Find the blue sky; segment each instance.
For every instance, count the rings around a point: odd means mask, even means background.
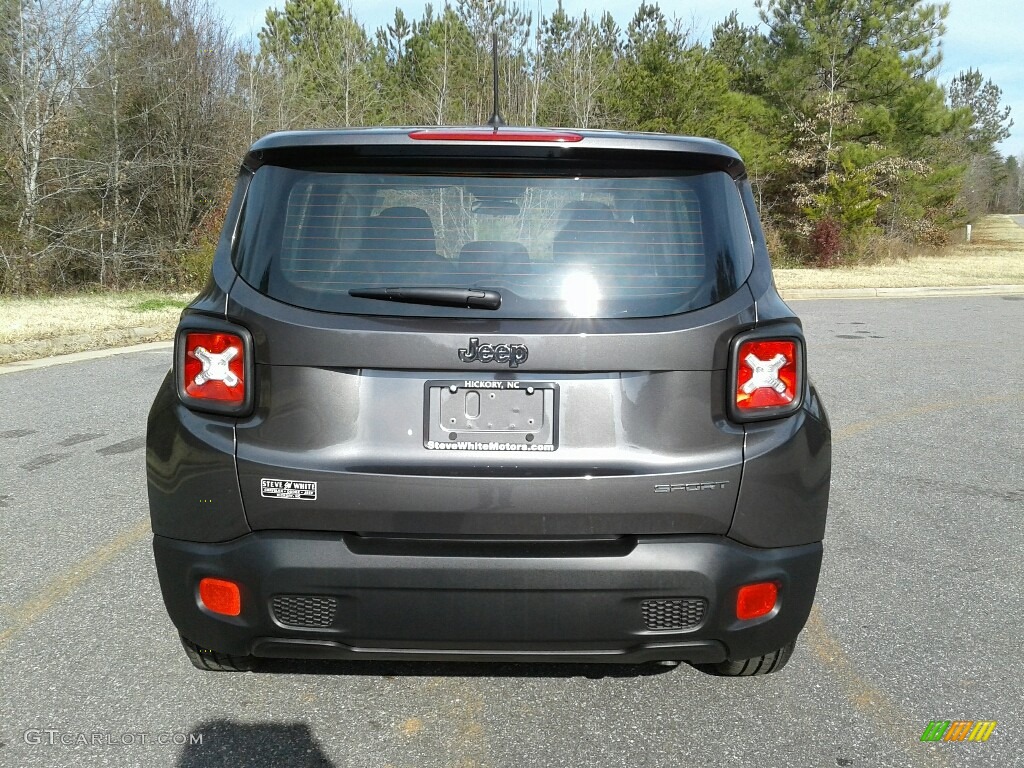
[[[1024,40],[1024,0],[951,0],[946,34],[943,40],[944,62],[939,73],[940,79],[946,83],[959,71],[973,67],[995,82],[1003,90],[1003,103],[1010,106],[1015,123],[1011,137],[999,147],[1003,154],[1024,154]],[[703,38],[709,37],[712,26],[736,8],[743,22],[756,23],[757,17],[752,0],[739,5],[733,0],[702,0],[698,2],[662,2],[661,6],[667,15],[676,15]],[[240,36],[255,35],[262,25],[267,7],[275,5],[283,8],[283,1],[212,0],[213,4]],[[357,18],[371,30],[392,20],[395,7],[401,7],[411,18],[419,18],[425,4],[424,0],[402,0],[386,2],[351,0],[350,4]],[[562,0],[568,12],[578,16],[585,8],[593,15],[599,15],[608,9],[622,26],[628,23],[641,0],[607,0],[597,3],[584,0]],[[524,5],[549,13],[556,5],[556,0],[519,0]],[[443,5],[443,0],[434,0],[435,7]]]

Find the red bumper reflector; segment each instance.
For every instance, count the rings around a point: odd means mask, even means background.
[[[774,582],[761,582],[741,587],[737,595],[736,610],[736,617],[741,620],[751,620],[769,614],[776,606],[778,595],[778,585]]]
[[[238,616],[241,611],[241,602],[239,586],[233,582],[215,578],[203,578],[199,584],[199,595],[204,606],[212,612],[228,616]]]

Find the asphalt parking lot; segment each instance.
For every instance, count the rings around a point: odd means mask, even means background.
[[[740,680],[709,678],[684,665],[674,670],[615,667],[277,663],[259,675],[202,674],[187,663],[161,602],[149,547],[143,444],[146,411],[171,358],[169,351],[149,351],[1,375],[0,383],[0,766],[335,766],[446,766],[1004,766],[1019,765],[1024,752],[1021,558],[1024,547],[1024,403],[1020,339],[1024,326],[1024,295],[965,298],[806,301],[796,305],[809,333],[809,369],[825,399],[835,432],[833,494],[818,602],[791,663],[780,675]],[[922,743],[919,738],[930,720],[985,720],[999,723],[986,743]]]

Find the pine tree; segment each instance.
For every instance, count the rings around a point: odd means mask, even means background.
[[[820,220],[838,221],[847,244],[855,245],[873,232],[899,220],[899,215],[885,216],[885,206],[895,198],[916,190],[911,180],[934,172],[922,151],[948,127],[949,119],[930,76],[940,61],[938,46],[949,7],[910,0],[757,0],[761,20],[766,30],[753,44],[762,57],[755,77],[745,72],[745,82],[754,84],[793,128],[777,195],[789,199],[784,214],[790,231],[809,235]]]
[[[286,89],[293,90],[294,96],[291,105],[294,124],[310,127],[349,126],[368,123],[378,110],[377,97],[371,66],[373,50],[365,30],[349,10],[343,10],[336,0],[287,0],[282,11],[268,10],[264,27],[259,34],[261,50],[275,62]]]

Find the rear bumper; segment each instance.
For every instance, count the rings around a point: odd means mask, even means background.
[[[643,662],[661,660],[708,662],[747,658],[776,650],[796,637],[807,619],[815,593],[822,553],[822,543],[760,550],[717,536],[657,536],[611,541],[558,543],[366,540],[341,534],[263,531],[223,543],[194,543],[155,536],[154,549],[162,592],[171,619],[182,634],[202,646],[229,654],[292,658]],[[686,598],[707,604],[701,619],[683,629],[649,629],[642,608],[644,601]],[[745,583],[777,580],[780,600],[773,614],[742,623],[733,614],[737,589]],[[217,616],[206,610],[198,599],[198,580],[208,576],[230,579],[242,585],[242,614],[236,617]],[[333,610],[315,610],[309,615],[323,627],[282,624],[280,601],[296,597],[299,605],[333,606]]]

